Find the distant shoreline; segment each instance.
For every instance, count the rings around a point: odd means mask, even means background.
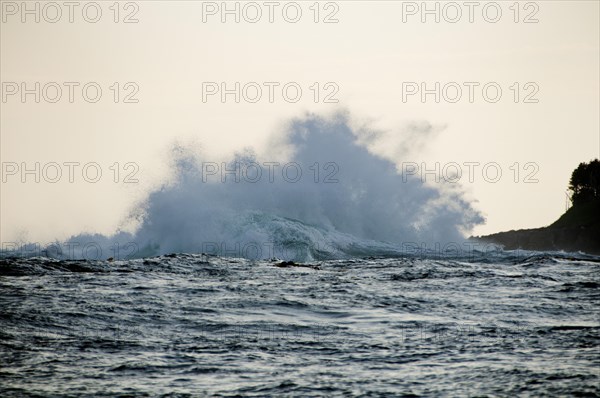
[[[501,245],[506,249],[511,250],[518,249],[548,251],[556,250],[577,251],[598,255],[600,254],[600,201],[594,201],[581,205],[573,206],[555,222],[549,226],[540,228],[514,230],[479,236],[472,236],[471,238],[479,241]]]

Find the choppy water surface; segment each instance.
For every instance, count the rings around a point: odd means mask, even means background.
[[[446,396],[469,395],[508,396],[598,396],[600,360],[600,263],[598,258],[551,253],[525,254],[502,253],[471,258],[377,258],[314,262],[315,267],[276,267],[278,263],[182,254],[127,261],[63,261],[41,258],[0,260],[0,396],[113,396],[117,395],[230,396],[316,395],[329,396]]]

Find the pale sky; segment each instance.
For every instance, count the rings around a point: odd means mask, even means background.
[[[0,240],[7,243],[21,238],[34,243],[62,239],[83,231],[113,233],[135,202],[168,178],[168,148],[175,142],[194,142],[217,160],[247,146],[266,153],[269,141],[290,118],[301,116],[307,111],[327,115],[343,108],[359,124],[366,123],[386,132],[391,144],[409,123],[426,121],[444,129],[406,159],[394,158],[400,168],[403,162],[425,162],[428,167],[456,162],[498,163],[503,173],[499,183],[487,182],[477,167],[472,184],[464,174],[459,182],[488,221],[472,232],[478,235],[513,229],[538,227],[550,224],[565,211],[565,190],[571,173],[578,163],[600,156],[600,29],[600,1],[573,1],[503,2],[478,2],[469,21],[469,9],[461,3],[439,2],[440,22],[421,12],[421,2],[367,1],[311,2],[276,2],[271,24],[265,2],[239,3],[240,23],[230,14],[221,22],[221,2],[181,1],[151,1],[121,2],[117,16],[111,2],[97,2],[102,14],[95,24],[96,6],[83,1],[73,9],[73,22],[69,23],[69,8],[58,2],[61,15],[45,2],[26,2],[32,11],[37,3],[40,15],[22,13],[22,2],[1,2],[0,75],[2,86],[0,117],[2,170]],[[264,90],[260,101],[235,103],[231,94],[223,104],[217,94],[202,102],[204,82],[226,83],[228,88],[256,81]],[[428,95],[423,104],[419,93],[403,99],[403,91],[411,81],[431,89],[455,81],[462,89],[462,99],[454,103]],[[37,161],[41,167],[52,162],[62,165],[63,177],[56,183],[21,179],[21,163],[32,169]],[[68,181],[66,162],[98,163],[104,173],[99,183],[86,183],[76,167],[73,184]],[[302,87],[302,95],[297,103],[285,102],[280,87],[291,82]],[[86,102],[81,88],[90,81],[103,90],[97,103]],[[502,97],[495,103],[486,101],[480,89],[487,83],[502,90]],[[138,164],[137,183],[123,184],[126,162]],[[35,83],[40,82],[40,103],[32,93],[21,98],[22,87],[35,91]],[[273,103],[269,102],[266,82],[276,82]],[[465,82],[477,83],[471,104]],[[337,103],[322,103],[326,95],[336,90]],[[315,104],[311,87],[319,82],[320,101]],[[117,161],[121,170],[116,184],[111,166]],[[248,21],[256,16],[256,4],[263,14],[255,24]],[[297,7],[303,12],[298,23],[287,22],[295,18]],[[61,86],[62,97],[55,104],[56,86]],[[503,12],[497,23],[485,21],[495,19],[497,7]],[[123,103],[132,92],[138,103]],[[446,96],[455,97],[453,85],[447,87]],[[463,16],[453,24],[457,9],[458,5]],[[536,183],[524,183],[531,171]],[[93,99],[96,90],[92,86],[86,93]],[[69,84],[73,89],[73,103],[69,102]],[[515,183],[514,164],[521,170]],[[138,23],[122,23],[127,16]],[[20,169],[12,176],[13,164]],[[337,23],[323,23],[326,17]]]

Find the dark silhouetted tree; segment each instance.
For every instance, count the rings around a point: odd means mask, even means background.
[[[586,203],[595,200],[600,199],[600,162],[597,158],[587,163],[580,163],[578,167],[573,172],[570,179],[569,188],[572,193],[571,198],[574,206],[575,205]]]

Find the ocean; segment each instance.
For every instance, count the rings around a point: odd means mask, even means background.
[[[249,259],[202,254],[171,254],[128,260],[75,260],[40,257],[5,257],[0,260],[0,397],[48,396],[164,396],[175,397],[218,396],[413,396],[600,396],[600,257],[569,253],[490,250],[463,255],[439,255],[428,253],[289,262],[272,259]]]

